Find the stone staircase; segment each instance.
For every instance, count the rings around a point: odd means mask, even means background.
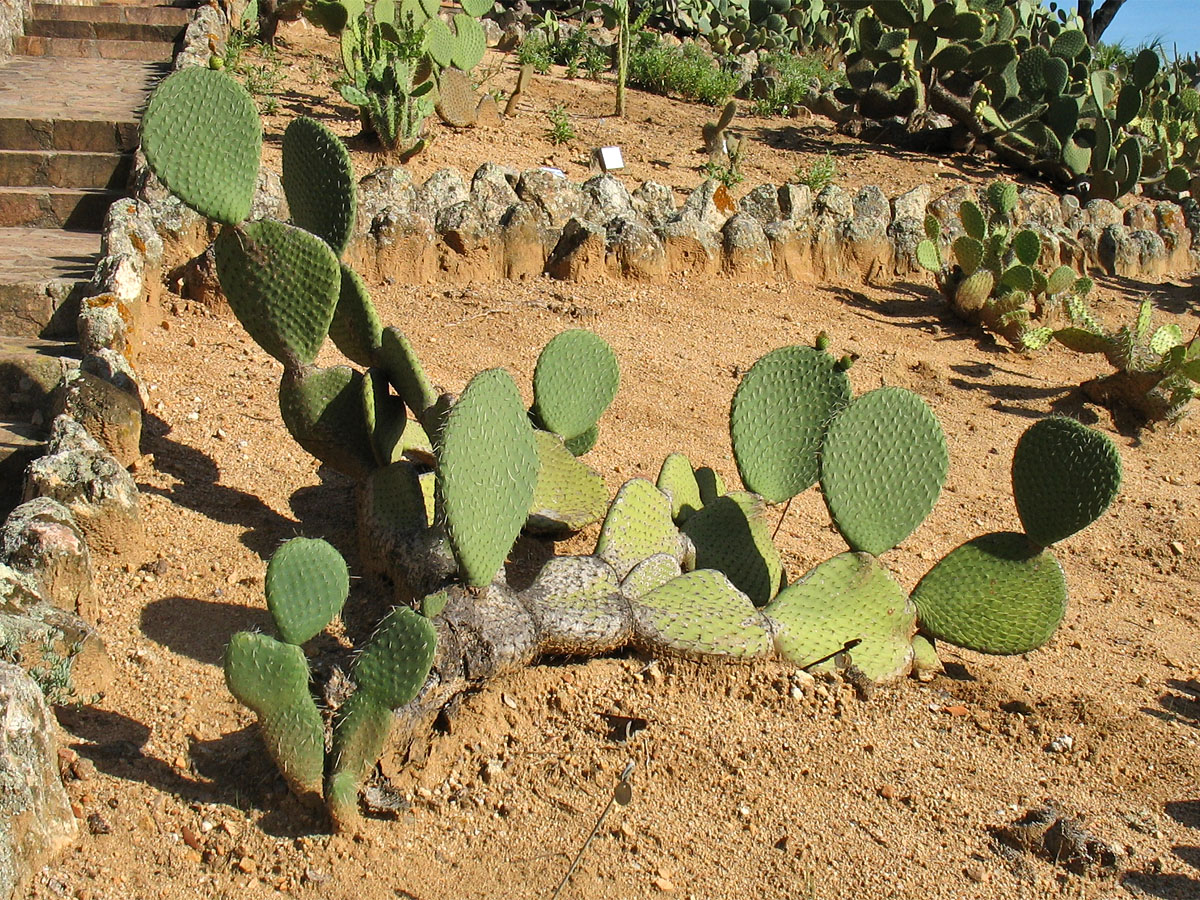
[[[71,341],[75,336],[75,305],[90,279],[101,249],[100,231],[109,205],[124,195],[139,139],[139,116],[154,85],[166,74],[192,11],[142,0],[102,0],[85,6],[36,2],[10,57],[0,59],[0,393],[0,488],[19,488],[21,478],[10,478],[17,459],[36,452],[45,422],[44,404],[31,403],[28,389],[51,358],[57,361],[70,346],[46,341]],[[13,499],[0,496],[0,511]]]

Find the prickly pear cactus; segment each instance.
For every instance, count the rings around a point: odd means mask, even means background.
[[[337,256],[341,257],[353,236],[357,206],[357,184],[348,152],[342,142],[325,125],[306,117],[297,117],[285,129],[282,148],[282,183],[293,223],[325,240]]]
[[[727,494],[706,505],[683,523],[681,530],[695,545],[695,567],[719,570],[757,606],[764,606],[777,594],[783,574],[782,559],[771,538],[771,529],[765,519],[764,501],[753,494],[739,491]]]
[[[739,658],[766,658],[772,653],[773,645],[767,621],[746,595],[741,592],[722,574],[713,570],[700,569],[684,574],[630,601],[633,612],[635,643],[648,650],[665,650],[683,656],[705,656],[718,655]]]
[[[593,427],[615,397],[619,384],[619,369],[615,353],[605,341],[593,332],[582,329],[563,331],[550,340],[543,349],[536,364],[533,378],[534,400],[532,412],[535,419],[548,430],[560,435],[566,440],[576,438]]]
[[[284,640],[290,644],[301,645],[323,630],[341,610],[349,591],[349,573],[341,554],[326,541],[318,539],[294,538],[281,546],[272,556],[267,568],[265,587],[267,605]]]

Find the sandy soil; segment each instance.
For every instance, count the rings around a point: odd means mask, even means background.
[[[676,280],[653,288],[624,284],[371,285],[383,319],[409,335],[435,381],[455,391],[483,367],[507,365],[526,393],[538,350],[559,329],[590,326],[613,344],[624,382],[589,460],[614,491],[629,476],[654,476],[665,454],[679,449],[737,482],[727,437],[728,404],[738,375],[768,350],[830,332],[835,350],[861,355],[849,374],[857,392],[889,383],[915,389],[934,407],[948,436],[952,471],[936,511],[886,562],[908,588],[946,551],[983,532],[1018,528],[1008,483],[1012,447],[1025,426],[1057,410],[1109,432],[1121,449],[1127,481],[1111,512],[1058,550],[1073,597],[1063,628],[1043,650],[1007,659],[945,648],[946,674],[929,684],[902,682],[861,698],[847,684],[805,681],[781,665],[725,666],[640,658],[545,662],[463,699],[419,766],[383,765],[407,801],[395,817],[370,819],[359,839],[331,838],[290,799],[261,747],[251,715],[227,694],[219,662],[230,633],[268,624],[262,592],[266,557],[293,534],[327,537],[359,572],[350,483],[301,452],[282,427],[274,398],[280,370],[227,315],[170,298],[144,332],[139,363],[151,396],[139,481],[149,542],[143,556],[100,562],[105,608],[99,626],[115,662],[116,679],[97,703],[59,709],[82,837],[38,879],[33,898],[250,898],[288,896],[369,899],[549,898],[598,819],[626,762],[636,761],[631,804],[608,813],[563,898],[995,898],[1200,897],[1200,662],[1195,595],[1200,579],[1200,479],[1194,463],[1199,420],[1136,434],[1081,399],[1076,385],[1103,365],[1060,349],[1028,358],[1005,350],[949,316],[929,284],[874,287]],[[524,166],[550,161],[583,178],[577,157],[598,142],[637,146],[627,178],[652,177],[686,190],[698,181],[692,138],[708,110],[634,94],[630,124],[604,118],[612,86],[539,78],[526,103],[567,95],[584,137],[566,152],[549,149],[534,107],[501,133],[441,134],[417,175],[453,161],[468,172],[484,158]],[[980,176],[967,161],[908,157],[831,134],[826,124],[747,120],[747,127],[797,135],[798,148],[755,151],[747,185],[779,180],[829,147],[839,155],[839,184],[880,183],[892,194],[926,181]],[[1090,833],[1121,850],[1113,870],[1074,872],[1050,859],[1002,849],[992,832],[1046,803],[1080,820]],[[777,537],[792,579],[843,548],[814,489],[795,501]],[[1195,281],[1187,278],[1157,286],[1105,285],[1098,313],[1111,322],[1129,317],[1139,291],[1152,289],[1162,318],[1194,330]],[[357,580],[343,619],[349,635],[367,632],[387,602],[375,585]],[[313,69],[312,37],[285,36],[301,48],[296,79]],[[298,93],[283,104],[312,104],[326,117],[345,109]],[[594,528],[555,549],[587,553]],[[375,162],[356,153],[360,174]]]

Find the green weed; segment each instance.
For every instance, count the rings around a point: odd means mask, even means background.
[[[565,144],[575,139],[576,135],[565,108],[560,104],[546,113],[550,124],[546,132],[546,136],[552,144],[557,145]]]

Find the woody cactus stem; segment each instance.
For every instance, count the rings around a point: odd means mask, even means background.
[[[618,21],[617,54],[617,81],[615,115],[624,118],[626,110],[626,85],[631,42],[630,33],[629,0],[615,0],[614,6]]]

